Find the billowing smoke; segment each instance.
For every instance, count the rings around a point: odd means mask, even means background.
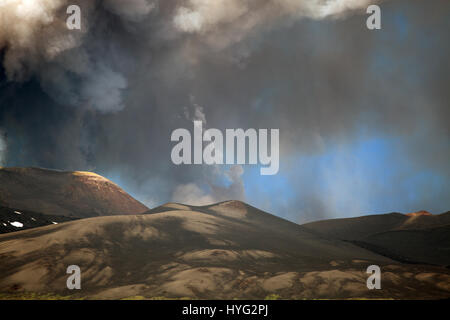
[[[182,184],[175,187],[172,197],[172,201],[185,204],[201,206],[232,199],[237,200],[245,200],[245,195],[244,184],[242,179],[243,169],[241,165],[234,165],[228,170],[224,172],[219,167],[215,167],[216,171],[215,174],[217,174],[219,178],[225,177],[229,185],[225,186],[216,184],[215,180],[211,181],[204,186],[204,188],[195,183]]]
[[[115,60],[121,57],[111,57],[114,53],[114,48],[102,47],[100,33],[106,30],[101,19],[107,16],[116,16],[123,21],[135,22],[140,21],[152,11],[156,4],[145,0],[122,1],[112,0],[99,1],[37,0],[1,0],[0,5],[0,50],[4,49],[4,56],[3,63],[8,79],[14,81],[25,81],[34,76],[38,78],[43,88],[55,99],[62,103],[75,106],[86,105],[103,112],[117,111],[124,108],[122,96],[122,92],[128,85],[122,70]],[[66,13],[67,6],[76,3],[81,7],[82,28],[74,33],[68,29],[65,22],[68,17]],[[101,32],[93,32],[97,27]]]
[[[173,22],[177,30],[189,33],[201,34],[208,43],[220,48],[240,40],[248,34],[277,24],[280,19],[294,21],[303,18],[323,19],[328,18],[339,18],[355,10],[365,8],[375,1],[365,0],[334,0],[330,1],[318,0],[297,0],[265,1],[251,0],[247,1],[235,0],[220,0],[216,1],[200,0],[189,0],[176,9]]]
[[[4,50],[3,64],[8,79],[15,81],[25,81],[35,75],[50,95],[62,103],[74,105],[87,105],[102,112],[117,111],[124,108],[122,93],[128,84],[125,74],[127,66],[121,60],[124,52],[105,43],[105,32],[111,31],[116,20],[129,30],[135,28],[140,29],[134,33],[139,42],[154,41],[147,35],[154,33],[166,40],[175,37],[182,37],[184,33],[194,33],[199,35],[202,40],[215,47],[223,48],[268,24],[274,24],[280,19],[288,18],[292,19],[304,17],[323,18],[330,16],[339,16],[349,11],[366,7],[369,1],[356,1],[352,0],[340,1],[297,1],[289,0],[260,2],[256,0],[251,1],[229,0],[211,1],[203,0],[177,1],[169,5],[156,0],[132,0],[128,1],[114,0],[95,1],[87,0],[72,1],[66,0],[1,0],[0,5],[0,50]],[[82,27],[80,31],[73,32],[66,27],[66,8],[75,3],[81,7]]]
[[[393,1],[344,0],[177,0],[173,1],[143,0],[0,0],[0,133],[0,159],[5,165],[50,167],[71,170],[93,170],[110,178],[149,206],[171,201],[199,204],[228,199],[240,199],[296,221],[340,215],[353,215],[383,211],[448,210],[449,186],[449,70],[450,46],[448,40],[450,1],[440,0],[431,2],[403,0]],[[170,133],[177,128],[192,129],[193,119],[202,120],[208,128],[280,128],[280,173],[269,180],[254,175],[251,166],[175,166],[170,159]],[[369,141],[376,146],[378,140],[389,141],[389,150],[372,154],[375,159],[383,162],[368,169],[352,154],[354,147]],[[366,9],[369,4],[379,4],[382,9],[382,30],[371,31],[366,28]],[[67,6],[74,4],[81,8],[81,30],[67,30]],[[340,205],[351,201],[356,191],[362,191],[350,206]],[[370,173],[372,169],[385,175]]]
[[[172,201],[192,205],[205,205],[219,202],[231,199],[238,200],[245,200],[245,193],[244,182],[242,178],[245,169],[240,165],[233,165],[227,169],[223,169],[220,165],[212,165],[202,167],[202,175],[198,182],[191,182],[186,184],[182,184],[175,187],[172,197]],[[208,125],[203,107],[196,103],[194,96],[190,96],[190,106],[184,109],[184,114],[187,120],[194,121],[201,121],[205,131]],[[215,152],[220,152],[217,148]],[[213,140],[211,143],[214,144]]]

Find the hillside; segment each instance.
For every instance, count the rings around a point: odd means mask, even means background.
[[[424,211],[405,215],[398,213],[365,216],[353,218],[324,220],[302,225],[309,230],[317,234],[341,240],[350,241],[360,246],[399,261],[411,263],[425,263],[446,266],[450,265],[450,212],[434,215]]]
[[[167,204],[141,215],[96,217],[0,235],[0,292],[50,292],[65,295],[75,293],[66,289],[66,267],[73,264],[80,266],[82,274],[82,290],[75,292],[77,296],[88,298],[116,299],[136,296],[178,298],[186,297],[206,299],[240,298],[247,299],[264,298],[271,294],[290,299],[315,298],[433,298],[450,296],[450,270],[443,268],[417,265],[413,266],[403,265],[347,242],[332,240],[319,236],[303,227],[274,216],[239,201],[229,201],[210,206],[196,207],[179,204]],[[369,264],[377,264],[383,267],[383,290],[368,290],[366,286],[367,275],[365,271]]]
[[[0,168],[0,206],[52,215],[59,215],[71,217],[88,217],[108,215],[141,213],[149,209],[133,198],[118,186],[107,179],[94,173],[77,171],[69,172],[36,168]]]

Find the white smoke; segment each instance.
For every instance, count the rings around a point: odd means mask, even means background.
[[[71,33],[63,36],[65,24],[62,20],[56,18],[56,12],[60,10],[66,1],[62,0],[45,1],[41,0],[32,1],[30,0],[2,0],[0,3],[0,49],[6,48],[4,60],[4,65],[8,77],[12,80],[23,80],[29,77],[38,67],[42,61],[50,61],[62,53],[79,46],[81,43],[82,34]]]
[[[266,1],[262,5],[260,1],[224,0],[208,1],[210,0],[189,0],[186,5],[178,8],[173,21],[176,27],[180,30],[191,33],[202,33],[210,31],[214,29],[219,25],[234,24],[243,31],[248,30],[262,23],[269,23],[274,19],[284,16],[306,16],[316,18],[321,18],[332,15],[337,15],[349,9],[361,8],[367,1],[348,1],[308,1],[294,0]]]
[[[174,190],[172,197],[172,201],[190,205],[207,205],[227,200],[245,200],[245,194],[244,185],[242,177],[244,170],[241,165],[233,165],[227,170],[223,170],[216,166],[209,170],[208,174],[212,175],[209,180],[211,181],[202,189],[197,183],[190,183],[178,185]],[[223,178],[229,182],[228,186],[219,185],[216,181],[224,179]]]
[[[245,194],[244,183],[242,177],[244,170],[241,165],[234,165],[227,169],[223,169],[218,165],[208,165],[203,168],[206,184],[203,189],[196,183],[181,184],[175,187],[172,197],[172,201],[192,205],[205,205],[227,200],[245,200]],[[184,108],[184,115],[188,121],[201,121],[203,126],[203,130],[206,130],[207,123],[205,111],[202,106],[195,102],[195,97],[191,95],[189,108]],[[228,185],[224,185],[219,182],[228,181]],[[216,149],[215,152],[221,152]],[[204,133],[206,138],[207,132]],[[214,141],[210,142],[214,144]]]
[[[203,190],[194,183],[187,183],[189,184],[184,184],[177,186],[174,190],[173,196],[172,197],[172,201],[184,204],[198,206],[208,205],[217,202],[214,197]]]
[[[100,39],[94,39],[93,45],[87,40],[96,26],[97,11],[102,10],[118,16],[121,20],[135,22],[140,21],[156,7],[156,1],[138,0],[123,1],[113,0],[106,0],[101,2],[102,6],[95,1],[83,0],[79,1],[59,0],[0,0],[0,50],[4,49],[4,58],[3,65],[9,80],[18,81],[24,81],[35,75],[40,80],[42,85],[53,98],[61,103],[76,105],[88,105],[94,109],[104,112],[121,110],[123,106],[122,92],[127,86],[127,79],[120,71],[115,69],[114,63],[96,53],[92,48]],[[66,23],[67,17],[66,8],[74,2],[81,7],[81,30],[68,30]]]
[[[175,28],[181,32],[197,34],[202,36],[208,44],[217,48],[223,48],[232,43],[239,41],[249,33],[254,32],[260,29],[268,28],[280,21],[292,21],[306,17],[314,19],[335,18],[340,18],[353,11],[366,9],[368,5],[380,2],[380,0],[272,0],[268,1],[252,0],[245,1],[239,0],[190,0],[176,9],[173,21]]]

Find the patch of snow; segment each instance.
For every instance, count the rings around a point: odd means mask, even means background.
[[[2,224],[6,227],[7,227],[7,224],[5,223]]]
[[[56,222],[51,222],[56,225],[57,224],[59,223]]]
[[[19,222],[15,221],[14,222],[10,222],[11,225],[18,228],[22,228],[23,226],[23,224]]]
[[[31,216],[31,220],[36,221],[36,219],[32,217]]]
[[[15,211],[13,212],[19,215],[23,214],[22,213],[18,211]]]

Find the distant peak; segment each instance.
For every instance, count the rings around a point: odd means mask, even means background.
[[[420,211],[409,213],[406,214],[406,216],[414,217],[419,216],[431,216],[433,215],[429,212],[425,210],[420,210]]]
[[[11,172],[19,174],[45,174],[50,175],[48,174],[61,175],[71,175],[81,177],[90,177],[101,178],[107,180],[106,178],[96,173],[87,171],[68,171],[56,169],[52,169],[39,167],[0,167],[0,170],[6,172]]]
[[[212,206],[230,207],[238,208],[247,207],[247,205],[245,202],[237,200],[227,200],[229,201],[225,201],[214,204]]]

